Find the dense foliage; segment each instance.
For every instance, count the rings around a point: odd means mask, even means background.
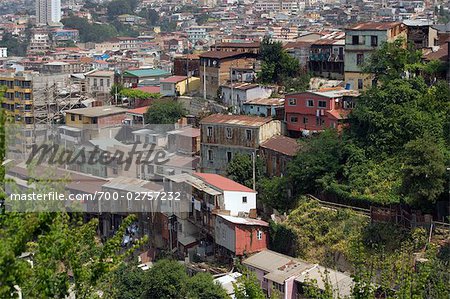
[[[288,168],[288,175],[282,179],[292,186],[293,196],[290,201],[284,198],[278,199],[281,191],[261,195],[263,199],[274,207],[288,209],[296,205],[292,199],[304,194],[319,194],[339,200],[344,203],[367,206],[374,203],[381,204],[406,203],[425,212],[432,210],[436,201],[440,199],[446,200],[445,191],[447,187],[446,165],[450,165],[450,91],[447,83],[434,80],[426,80],[416,74],[435,67],[429,67],[435,62],[423,63],[419,61],[420,55],[411,48],[405,47],[400,41],[390,44],[385,44],[372,55],[366,69],[374,72],[379,84],[362,93],[348,120],[348,126],[340,133],[330,130],[300,141],[300,150]],[[281,190],[272,182],[267,182],[268,190]]]
[[[181,103],[171,99],[167,100],[158,100],[153,102],[144,116],[146,123],[151,124],[173,124],[177,122],[180,118],[186,115],[186,111]]]
[[[301,72],[299,61],[295,58],[289,55],[283,47],[282,42],[274,42],[269,37],[265,37],[261,43],[260,50],[260,58],[262,62],[261,66],[261,70],[258,74],[258,80],[264,84],[277,84],[284,85],[287,91],[303,91],[309,88],[309,75]]]
[[[89,23],[86,19],[74,16],[70,16],[72,17],[65,18],[61,20],[65,27],[79,30],[80,38],[80,42],[103,42],[108,40],[119,35],[118,31],[113,25],[107,24]]]
[[[113,275],[110,283],[112,287],[108,294],[114,298],[126,299],[143,298],[175,298],[218,299],[224,299],[228,297],[224,289],[213,281],[213,277],[208,273],[199,273],[191,277],[187,276],[186,267],[177,261],[162,259],[155,263],[151,269],[144,271],[135,264],[122,264],[119,268]]]

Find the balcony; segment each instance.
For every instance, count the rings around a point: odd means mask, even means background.
[[[312,61],[328,61],[330,57],[330,54],[328,53],[312,53],[314,54],[310,54],[309,60]]]

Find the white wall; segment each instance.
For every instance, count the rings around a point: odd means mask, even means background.
[[[249,213],[251,209],[256,209],[256,192],[248,192],[228,191],[224,191],[224,200],[225,210],[229,210],[231,216],[238,216],[238,212],[244,212]],[[242,197],[247,196],[247,203],[242,203]]]

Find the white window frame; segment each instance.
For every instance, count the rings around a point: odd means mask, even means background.
[[[312,99],[307,99],[306,102],[306,106],[309,107],[314,107],[314,100]],[[312,103],[311,105],[309,104]]]

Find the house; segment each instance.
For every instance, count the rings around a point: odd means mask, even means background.
[[[148,110],[149,106],[143,106],[145,107],[141,107],[133,109],[128,110],[126,114],[126,123],[132,126],[138,126],[142,125],[142,127],[145,123],[145,115]]]
[[[65,123],[66,121],[65,131],[72,131],[77,137],[82,136],[84,140],[90,140],[98,137],[103,129],[107,129],[113,127],[121,126],[126,116],[127,109],[113,106],[96,106],[98,107],[83,108],[66,110]]]
[[[259,54],[260,46],[260,42],[258,41],[252,42],[254,41],[250,42],[223,42],[217,43],[212,46],[211,45],[211,50],[216,51],[240,52]]]
[[[108,42],[111,42],[113,44],[118,44],[119,50],[134,50],[138,49],[138,46],[140,42],[137,38],[129,37],[115,37]]]
[[[226,215],[222,215],[218,214],[215,220],[215,242],[219,249],[218,251],[223,253],[226,256],[241,256],[258,252],[267,249],[269,238],[268,228],[269,224],[266,222],[258,219],[238,217]]]
[[[184,127],[179,129],[167,132],[168,136],[168,151],[173,152],[177,152],[187,154],[198,154],[200,151],[200,129],[187,126],[189,127]]]
[[[345,30],[345,46],[344,69],[344,75],[346,84],[348,84],[351,89],[363,90],[370,86],[377,84],[371,75],[363,72],[362,67],[369,58],[371,53],[375,50],[381,47],[384,42],[392,42],[397,39],[402,38],[406,41],[407,37],[407,26],[400,22],[384,22],[382,23],[370,22],[368,23],[362,23],[350,27]]]
[[[159,85],[161,80],[170,76],[170,73],[164,70],[160,69],[138,69],[134,70],[128,70],[124,72],[121,77],[124,86],[129,87],[137,87],[138,85],[145,86],[154,86]]]
[[[164,176],[164,182],[165,188],[175,193],[180,192],[179,201],[173,203],[166,201],[165,206],[160,209],[164,215],[175,215],[172,226],[174,229],[171,233],[172,237],[178,245],[179,251],[187,256],[189,250],[196,245],[196,254],[203,256],[213,254],[215,243],[215,236],[216,218],[218,214],[222,214],[236,217],[240,215],[245,216],[256,212],[256,191],[240,184],[220,175],[194,172],[193,174],[185,173]],[[163,243],[170,244],[169,240],[165,239]]]
[[[275,176],[282,176],[286,175],[287,168],[288,164],[294,157],[299,149],[299,145],[296,139],[287,137],[282,135],[278,135],[271,138],[261,144],[260,149],[260,156],[264,162],[266,174],[270,177]]]
[[[178,96],[183,95],[187,93],[198,91],[200,87],[200,79],[195,77],[179,76],[171,76],[160,81],[161,90],[160,93],[164,96]]]
[[[407,27],[407,40],[412,43],[414,49],[419,50],[425,50],[430,49],[438,45],[438,32],[433,26],[433,22],[426,20],[404,20],[403,22]]]
[[[321,131],[327,128],[332,128],[341,129],[349,113],[354,106],[355,100],[360,94],[356,91],[339,88],[331,88],[329,89],[323,89],[316,91],[309,91],[297,93],[287,94],[284,105],[285,109],[285,120],[289,134],[293,137],[298,137],[304,134]]]
[[[298,60],[301,68],[303,69],[307,69],[310,55],[310,49],[313,42],[311,41],[297,41],[295,42],[289,42],[283,47],[287,52],[290,55]]]
[[[230,81],[232,70],[235,68],[254,68],[254,63],[255,65],[257,55],[250,53],[245,53],[221,51],[208,51],[199,55],[200,59],[200,75],[201,85],[204,91],[204,96],[211,98],[217,97],[217,91],[220,86]]]
[[[251,83],[231,83],[233,84],[223,85],[220,86],[221,98],[223,104],[234,109],[233,113],[240,114],[243,110],[243,103],[247,102],[247,101],[259,98],[266,98],[270,97],[273,92],[273,88]]]
[[[321,39],[317,41],[312,43],[310,48],[309,65],[309,69],[311,73],[315,76],[331,79],[344,79],[344,55],[345,39],[343,38],[341,39]]]
[[[280,293],[282,298],[289,299],[308,298],[304,292],[305,286],[308,286],[309,281],[315,280],[317,289],[324,291],[327,283],[331,288],[335,297],[344,298],[350,296],[354,282],[350,275],[329,269],[316,264],[312,264],[292,257],[269,250],[263,250],[242,261],[242,264],[251,272],[255,274],[262,288],[269,298],[274,291]]]
[[[114,72],[105,70],[100,71],[92,71],[85,74],[86,82],[86,89],[89,94],[94,97],[98,97],[99,96],[105,99],[109,98],[110,91],[114,83]]]
[[[201,168],[203,172],[214,173],[225,173],[227,166],[232,160],[235,154],[246,154],[252,156],[256,155],[260,144],[275,135],[281,135],[281,122],[268,117],[263,117],[244,115],[234,115],[214,114],[204,118],[200,121],[201,137]]]
[[[190,76],[199,77],[200,75],[199,69],[200,67],[200,59],[198,55],[194,54],[189,54],[185,55],[179,56],[174,57],[173,62],[173,74],[177,76]]]
[[[275,117],[277,113],[275,112],[280,108],[284,108],[284,98],[255,98],[257,99],[248,100],[243,103],[243,107],[242,112],[243,114],[260,116],[263,117]]]

